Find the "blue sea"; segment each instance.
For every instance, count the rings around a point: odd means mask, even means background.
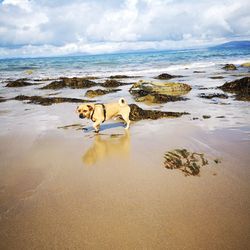
[[[64,88],[57,90],[49,89],[45,90],[41,88],[61,77],[80,77],[93,76],[96,83],[101,83],[107,80],[112,75],[127,75],[132,77],[118,80],[129,84],[121,87],[121,91],[97,97],[94,101],[106,103],[124,97],[128,103],[136,103],[144,109],[152,108],[165,111],[184,112],[190,113],[192,117],[201,117],[205,114],[212,116],[206,123],[210,130],[221,128],[239,128],[249,130],[250,118],[249,102],[236,101],[231,93],[228,99],[221,99],[215,98],[208,100],[199,97],[200,94],[223,93],[218,87],[229,81],[242,78],[250,75],[249,68],[239,66],[245,62],[250,62],[250,47],[241,48],[217,48],[137,53],[127,53],[99,55],[35,58],[0,59],[0,98],[9,100],[0,103],[1,133],[9,132],[10,127],[16,128],[13,124],[22,122],[26,124],[23,117],[31,119],[30,124],[36,124],[36,130],[45,130],[70,123],[76,117],[72,115],[72,110],[75,110],[75,104],[69,103],[58,104],[46,107],[13,100],[17,95],[52,97],[64,97],[86,99],[86,88],[80,89]],[[177,76],[174,81],[189,84],[193,89],[186,95],[187,101],[170,102],[162,104],[154,104],[150,107],[145,103],[137,103],[129,91],[132,84],[140,80],[157,81],[155,77],[162,73],[166,73]],[[12,88],[6,87],[8,81],[24,78],[32,85],[26,87]],[[237,66],[237,70],[229,71],[222,69],[226,63],[232,63]],[[223,119],[216,119],[217,115],[227,117]],[[202,118],[196,122],[204,126]],[[95,86],[90,89],[102,88],[99,86]]]
[[[116,54],[94,55],[56,57],[34,58],[0,59],[0,70],[1,78],[16,78],[27,77],[28,74],[32,78],[56,78],[62,76],[79,76],[86,75],[103,77],[115,74],[137,75],[144,76],[150,76],[158,73],[176,71],[186,69],[194,69],[211,67],[220,64],[230,63],[239,64],[250,60],[250,47],[244,47],[240,48],[226,48],[228,49],[215,48],[186,50],[164,51],[158,52],[124,53]]]

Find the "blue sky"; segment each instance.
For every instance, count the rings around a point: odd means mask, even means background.
[[[0,4],[0,57],[27,56],[49,56],[84,53],[90,54],[109,53],[138,50],[154,50],[177,49],[204,46],[235,40],[249,40],[250,34],[250,0],[223,0],[219,1],[209,0],[135,0],[60,0],[2,0]]]

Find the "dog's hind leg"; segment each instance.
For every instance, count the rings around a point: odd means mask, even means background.
[[[100,122],[99,121],[95,121],[93,125],[93,127],[96,133],[98,133],[100,129]]]
[[[130,125],[130,120],[127,120],[126,123],[126,125],[125,129],[128,130]]]
[[[123,118],[126,124],[125,130],[126,128],[126,130],[129,129],[130,124],[129,115],[125,114],[122,114],[122,118]]]

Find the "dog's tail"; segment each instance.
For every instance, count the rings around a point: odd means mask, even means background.
[[[118,101],[120,106],[124,106],[128,104],[127,103],[124,98],[120,98],[119,101]]]

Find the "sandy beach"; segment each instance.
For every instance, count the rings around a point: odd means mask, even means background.
[[[103,124],[99,134],[94,134],[91,128],[91,122],[79,119],[75,111],[77,103],[62,103],[44,106],[17,100],[9,100],[0,103],[0,236],[0,249],[249,249],[250,212],[249,187],[250,172],[249,167],[250,129],[249,102],[237,101],[229,93],[229,100],[199,98],[197,94],[223,91],[203,88],[220,86],[228,80],[248,76],[248,69],[239,69],[237,78],[229,72],[219,70],[222,65],[218,65],[205,73],[193,74],[194,69],[178,71],[177,73],[186,77],[177,80],[189,83],[193,88],[186,96],[189,100],[156,104],[137,103],[141,108],[190,113],[178,118],[168,118],[132,122],[130,130],[126,132],[122,123],[111,121]],[[192,152],[203,153],[210,164],[201,168],[198,176],[186,176],[177,169],[170,170],[164,167],[164,154],[174,149],[186,149]],[[87,89],[41,90],[40,87],[46,85],[49,81],[43,81],[38,84],[20,88],[6,88],[3,80],[1,97],[10,98],[19,94],[28,95],[73,97],[83,98]],[[130,103],[136,103],[129,91],[131,84],[122,86],[120,92],[99,96],[95,99],[104,103],[124,97]],[[215,80],[208,77],[219,74],[225,78]],[[149,75],[144,80],[154,80]],[[134,77],[131,82],[140,80]]]
[[[244,0],[199,1],[175,0],[0,0],[0,250],[250,250],[250,35],[250,1]]]
[[[168,121],[150,123],[134,124],[128,134],[124,134],[123,129],[118,128],[119,136],[112,137],[108,130],[101,135],[86,136],[80,131],[71,130],[63,131],[52,130],[38,135],[30,135],[29,131],[1,137],[1,249],[72,249],[76,248],[95,249],[133,249],[137,248],[158,249],[202,249],[247,249],[249,245],[248,235],[249,229],[249,193],[248,142],[244,140],[246,135],[240,131],[219,131],[210,132],[193,124],[189,121]],[[202,169],[199,177],[185,177],[181,172],[168,170],[163,167],[163,155],[166,150],[180,146],[193,150],[205,152],[211,159],[218,158],[222,160],[221,164],[212,164]]]

